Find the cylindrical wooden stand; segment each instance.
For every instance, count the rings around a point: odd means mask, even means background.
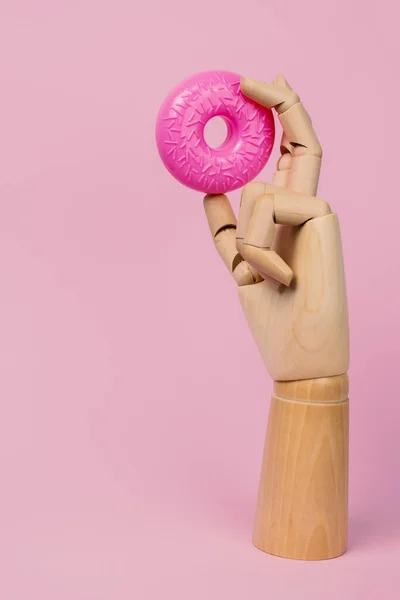
[[[334,558],[344,553],[347,547],[348,509],[348,435],[349,411],[347,374],[335,377],[289,382],[275,382],[269,417],[253,535],[253,544],[266,553],[293,559],[314,560]]]

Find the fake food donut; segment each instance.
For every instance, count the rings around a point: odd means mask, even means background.
[[[244,96],[240,89],[240,75],[225,71],[210,71],[194,75],[180,83],[168,96],[161,107],[157,118],[156,137],[160,157],[171,174],[184,185],[204,193],[217,194],[228,192],[243,186],[258,175],[265,165],[271,153],[274,140],[274,122],[271,110],[260,106]],[[205,142],[204,129],[208,121],[216,116],[224,118],[227,128],[227,139],[217,148],[212,148]]]

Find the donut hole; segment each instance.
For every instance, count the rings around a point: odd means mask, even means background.
[[[219,116],[215,116],[210,119],[206,124],[204,128],[204,139],[206,143],[209,147],[213,149],[217,149],[223,146],[227,140],[229,135],[229,130],[228,125],[225,119]]]

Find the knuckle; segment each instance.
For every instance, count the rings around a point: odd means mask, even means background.
[[[300,98],[298,94],[295,91],[291,90],[290,91],[287,102],[288,101],[289,102],[291,106],[300,102]]]
[[[324,200],[320,199],[319,205],[318,216],[325,216],[331,214],[332,212],[331,208],[328,202]]]
[[[287,152],[281,156],[278,161],[277,165],[277,169],[281,171],[290,169],[292,160],[292,155],[288,152]]]
[[[256,195],[262,192],[265,185],[261,182],[257,181],[253,181],[248,183],[244,186],[242,193],[242,197],[244,195]]]
[[[278,112],[282,113],[285,112],[295,105],[299,103],[300,103],[300,98],[298,94],[292,90],[285,90],[284,100],[283,101]]]
[[[243,238],[240,238],[236,237],[236,248],[238,252],[238,253],[242,254],[243,240]]]

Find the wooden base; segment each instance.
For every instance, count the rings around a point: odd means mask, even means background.
[[[275,555],[292,559],[315,560],[334,558],[344,553],[347,547],[348,440],[349,405],[347,396],[348,390],[347,375],[295,382],[276,382],[271,403],[253,536],[253,544],[262,551]]]

